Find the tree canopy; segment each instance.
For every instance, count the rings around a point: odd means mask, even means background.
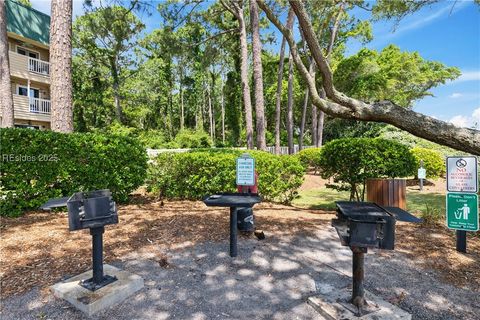
[[[156,9],[162,20],[147,32],[142,22],[148,13],[134,9],[142,2],[124,3],[114,2],[109,6],[93,8],[75,20],[73,31],[74,47],[73,68],[75,129],[79,131],[104,130],[117,122],[136,131],[154,131],[164,138],[166,146],[184,129],[207,132],[215,145],[244,146],[250,134],[261,143],[256,135],[265,134],[266,145],[273,145],[277,126],[282,146],[287,143],[288,67],[278,76],[280,55],[275,46],[265,46],[276,39],[271,28],[276,27],[285,38],[295,66],[292,70],[292,131],[296,143],[312,144],[318,135],[318,112],[326,112],[324,140],[336,135],[375,136],[374,125],[361,125],[356,121],[371,121],[391,124],[419,136],[471,152],[479,150],[475,145],[462,146],[450,138],[455,135],[462,141],[470,140],[479,134],[475,130],[461,129],[428,117],[419,118],[411,108],[414,102],[432,94],[430,90],[460,76],[460,69],[435,61],[427,61],[417,52],[403,51],[393,43],[378,51],[364,48],[349,56],[345,54],[348,41],[356,41],[363,45],[373,39],[371,23],[381,19],[391,20],[400,25],[403,18],[430,2],[393,1],[378,1],[373,4],[367,1],[292,1],[288,3],[255,1],[260,6],[259,25],[250,23],[251,19],[249,2],[240,0],[209,2],[191,0],[181,2],[168,1],[155,7],[147,6],[151,13]],[[293,9],[301,33],[296,39],[280,20],[289,8]],[[250,39],[257,27],[259,32],[261,63],[256,61],[257,71],[250,69],[252,56]],[[355,9],[372,11],[372,19],[358,19]],[[280,118],[276,114],[278,82],[282,87],[280,98]],[[251,121],[244,103],[252,103],[253,115]],[[408,118],[422,121],[422,128]],[[338,132],[352,128],[346,135]],[[250,133],[249,125],[258,128]],[[257,127],[266,124],[264,132]],[[256,98],[260,93],[264,102]],[[242,27],[247,33],[242,37]]]

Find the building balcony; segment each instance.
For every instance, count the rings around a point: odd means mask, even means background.
[[[50,117],[51,105],[50,100],[46,99],[42,99],[30,97],[19,95],[13,94],[14,110],[14,115],[15,119],[33,120],[40,121],[45,121],[50,122]]]
[[[20,78],[45,83],[50,83],[50,66],[49,62],[38,59],[33,58],[13,52],[14,51],[9,51],[10,69],[11,75]]]

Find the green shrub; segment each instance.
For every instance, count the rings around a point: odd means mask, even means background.
[[[234,192],[236,188],[235,181],[236,159],[242,152],[238,150],[226,149],[222,149],[211,152],[206,150],[183,153],[161,153],[150,166],[147,182],[148,189],[163,198],[197,200],[208,194],[223,192]],[[259,175],[259,193],[267,200],[288,203],[297,196],[296,191],[303,181],[304,170],[297,157],[289,156],[276,156],[266,152],[256,151],[248,151],[256,159],[256,169]]]
[[[47,131],[40,131],[24,129],[0,129],[1,155],[2,159],[1,166],[0,214],[4,216],[12,216],[19,215],[22,211],[36,208],[52,197],[68,196],[78,191],[84,191],[100,189],[110,189],[116,201],[124,201],[128,199],[128,194],[144,182],[147,166],[147,157],[144,148],[136,140],[126,137],[86,133],[78,133],[64,134]]]
[[[423,223],[427,225],[434,225],[439,223],[440,221],[444,219],[444,212],[442,211],[438,208],[426,204],[426,208],[425,211],[422,211],[421,216],[422,220],[423,218]]]
[[[308,169],[312,169],[316,172],[317,172],[319,168],[320,156],[320,148],[310,148],[306,149],[303,149],[296,154],[303,166],[308,170]]]
[[[195,131],[187,129],[184,129],[177,134],[175,138],[175,142],[179,148],[208,148],[213,146],[213,143],[210,137],[206,132],[202,131]]]
[[[165,148],[166,142],[165,143],[165,138],[161,130],[149,130],[147,131],[142,131],[138,132],[138,139],[146,148],[157,149]]]
[[[335,184],[329,184],[327,187],[345,191],[350,191],[350,199],[364,200],[365,181],[370,178],[376,178],[387,177],[391,178],[408,176],[413,174],[415,170],[415,159],[407,147],[399,143],[392,141],[382,139],[360,138],[346,138],[331,141],[323,146],[320,153],[320,159],[321,177],[327,179],[332,178]]]
[[[427,178],[436,178],[444,176],[446,173],[446,168],[445,161],[443,157],[440,152],[435,150],[424,148],[419,147],[411,148],[411,151],[416,160],[417,167],[420,167],[420,161],[423,160],[423,165],[426,170]]]

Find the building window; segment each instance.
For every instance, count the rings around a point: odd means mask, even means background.
[[[17,46],[17,53],[23,55],[27,56],[32,58],[39,59],[39,53],[37,52],[28,50],[22,47]]]
[[[18,85],[20,86],[18,86],[17,94],[20,95],[24,96],[28,96],[28,88],[23,86]],[[39,93],[40,93],[39,89],[36,89],[31,87],[30,90],[30,97],[37,98],[39,98]]]
[[[18,128],[24,128],[36,130],[39,130],[40,128],[41,127],[32,125],[20,124],[15,124],[15,127]]]
[[[20,87],[19,85],[18,90],[18,95],[27,96],[28,96],[28,89],[25,87]]]

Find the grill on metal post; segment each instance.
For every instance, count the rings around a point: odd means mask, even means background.
[[[74,194],[68,198],[63,198],[51,199],[40,208],[47,210],[54,208],[67,206],[68,210],[69,230],[74,231],[84,229],[89,229],[92,236],[92,268],[93,274],[92,278],[80,281],[80,285],[88,290],[95,291],[117,280],[118,278],[103,274],[103,234],[105,230],[104,225],[118,224],[118,218],[116,205],[112,198],[110,190],[97,190],[89,192],[79,192]]]
[[[337,204],[337,218],[332,220],[332,226],[334,226],[339,236],[342,245],[350,247],[353,253],[352,266],[352,275],[353,281],[351,302],[359,309],[359,313],[361,313],[362,308],[366,303],[364,296],[364,254],[367,253],[368,248],[375,248],[393,250],[395,239],[395,217],[389,212],[383,208],[373,203],[363,202],[354,202],[340,201],[335,203]]]
[[[257,203],[261,203],[261,198],[258,194],[244,193],[221,193],[213,195],[203,197],[203,201],[207,206],[230,207],[230,257],[237,257],[237,208],[251,208]]]

